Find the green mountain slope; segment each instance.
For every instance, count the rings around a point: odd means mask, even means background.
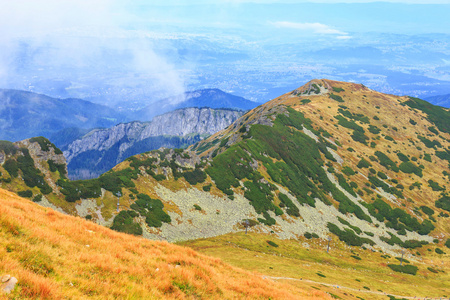
[[[131,157],[97,179],[82,181],[70,181],[64,178],[54,179],[55,187],[51,193],[43,196],[44,202],[118,230],[154,239],[183,240],[214,236],[243,230],[246,223],[253,232],[271,233],[283,239],[296,239],[306,233],[325,239],[332,233],[350,246],[362,246],[375,250],[390,251],[399,247],[415,249],[431,242],[446,243],[445,237],[450,232],[448,183],[450,178],[450,157],[449,111],[412,98],[381,94],[357,84],[322,80],[315,80],[294,91],[253,109],[226,129],[200,142],[188,149],[153,151]],[[15,191],[24,190],[21,168],[14,177],[2,166],[2,178],[11,178],[11,183],[3,183],[2,187]],[[18,155],[5,155],[9,159],[18,161]],[[34,197],[40,192],[36,187],[31,187]]]

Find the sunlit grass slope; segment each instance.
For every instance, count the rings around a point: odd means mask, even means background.
[[[329,253],[326,252],[328,240],[316,238],[295,240],[280,240],[274,235],[238,232],[216,237],[179,243],[204,254],[220,258],[225,262],[237,267],[278,278],[287,278],[275,280],[288,282],[304,289],[319,289],[327,292],[342,299],[389,299],[387,295],[395,295],[399,298],[407,297],[448,299],[450,295],[450,261],[448,255],[439,255],[432,251],[433,245],[420,248],[421,255],[416,257],[404,256],[403,266],[409,264],[419,267],[416,275],[395,272],[389,268],[387,264],[398,264],[401,257],[400,251],[395,255],[369,251],[356,247],[349,247],[335,238],[331,240]]]
[[[180,299],[331,299],[329,295],[321,291],[310,291],[264,279],[261,275],[233,267],[216,258],[212,258],[198,253],[192,249],[163,242],[152,241],[116,232],[83,219],[61,214],[50,209],[41,207],[10,192],[0,189],[0,275],[9,274],[18,279],[18,285],[10,295],[0,294],[0,298],[15,299]]]

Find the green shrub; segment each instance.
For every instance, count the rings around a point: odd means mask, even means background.
[[[385,179],[386,180],[388,178],[386,174],[380,171],[377,173],[377,176],[381,178],[381,179]]]
[[[435,252],[438,254],[445,254],[444,250],[443,252],[442,249],[439,248],[435,248]]]
[[[16,193],[21,197],[30,198],[34,195],[33,194],[31,190],[26,190],[24,191],[20,191]]]
[[[360,257],[355,255],[351,255],[351,257],[357,260],[361,260],[361,258]]]
[[[53,148],[55,152],[55,154],[63,154],[61,150],[59,149],[52,143],[47,139],[45,137],[39,136],[41,137],[34,137],[29,140],[32,143],[37,142],[40,146],[41,150],[46,152],[50,150],[50,148]]]
[[[349,167],[348,166],[344,166],[342,169],[342,172],[348,176],[355,175],[355,171]]]
[[[409,158],[407,156],[400,152],[398,152],[397,155],[399,159],[403,162],[405,162],[409,161]]]
[[[333,91],[336,92],[340,92],[345,91],[343,88],[337,87],[332,87]]]
[[[13,142],[2,140],[0,140],[0,151],[2,151],[6,154],[4,155],[12,155],[16,154],[19,148],[12,143]]]
[[[426,214],[430,216],[431,216],[435,213],[434,210],[426,206],[420,206],[420,209]]]
[[[377,134],[381,132],[381,131],[378,127],[373,125],[369,125],[368,131],[373,134]]]
[[[351,137],[354,141],[359,142],[366,145],[367,144],[367,140],[369,140],[369,138],[363,133],[359,131],[354,131]]]
[[[439,133],[436,129],[435,127],[431,126],[427,128],[429,129],[428,130],[436,135],[440,134]]]
[[[398,265],[390,264],[387,266],[393,270],[393,271],[398,272],[414,275],[416,275],[418,269],[416,266],[410,265]]]
[[[110,228],[117,231],[135,235],[142,235],[143,231],[141,227],[138,223],[134,222],[133,218],[137,216],[135,212],[131,211],[127,211],[123,210],[114,218],[112,227]]]
[[[399,171],[399,169],[395,163],[386,155],[383,153],[379,151],[376,151],[375,154],[378,158],[381,165],[392,171],[397,172]]]
[[[11,159],[7,159],[3,165],[3,167],[9,174],[12,178],[18,177],[19,165],[15,160]]]
[[[133,204],[129,207],[131,208],[145,218],[146,223],[150,227],[161,227],[163,222],[167,223],[171,223],[171,218],[167,213],[163,211],[164,206],[160,199],[151,199],[148,195],[144,194],[138,194],[137,197],[138,200]]]
[[[372,166],[372,164],[363,158],[364,159],[361,159],[357,165],[358,168],[368,168]]]
[[[399,165],[399,169],[404,173],[411,174],[413,173],[420,177],[422,177],[423,176],[421,168],[416,166],[413,162],[409,161],[405,162],[403,162]]]
[[[267,239],[267,243],[271,246],[275,247],[279,247],[275,242],[268,240]]]
[[[309,99],[303,99],[302,98],[301,103],[304,105],[311,102],[311,100]]]
[[[356,193],[353,189],[347,182],[344,176],[343,175],[338,173],[338,174],[335,175],[339,178],[338,179],[339,185],[343,188],[349,193],[355,197],[356,197]]]
[[[276,224],[276,220],[271,217],[267,212],[263,212],[264,219],[262,218],[258,218],[258,220],[259,222],[268,226],[271,226]]]
[[[435,200],[435,205],[438,209],[439,208],[446,210],[450,212],[450,196],[446,195],[441,195],[443,196],[436,201]]]
[[[450,237],[449,239],[447,239],[446,243],[445,241],[445,246],[448,248],[450,248]]]
[[[428,179],[428,183],[430,187],[431,187],[433,191],[442,191],[446,189],[442,187],[441,187],[438,183],[430,179],[429,181]]]
[[[202,209],[199,205],[195,204],[194,205],[195,210],[201,211]]]
[[[340,230],[338,226],[329,222],[327,225],[328,229],[334,234],[337,235],[340,240],[351,246],[362,246],[362,244],[366,243],[372,245],[376,244],[371,240],[367,238],[363,238],[358,236],[351,230],[350,229]]]
[[[341,109],[340,107],[338,110],[342,115],[350,119],[351,119],[362,122],[363,123],[369,124],[370,122],[367,116],[365,116],[362,114],[354,114],[349,111],[341,108],[345,108],[347,107],[340,105]]]
[[[410,124],[415,125],[418,123],[412,119],[411,119],[409,120]]]
[[[338,102],[342,102],[341,103],[345,102],[342,98],[341,96],[333,94],[334,93],[330,93],[329,96],[332,99]]]
[[[211,188],[212,184],[209,184],[202,187],[202,188],[205,192],[209,192]]]
[[[410,261],[404,258],[399,257],[395,257],[395,259],[399,260],[397,261],[402,261],[402,263],[404,263],[409,264],[410,262]]]
[[[439,141],[435,140],[432,141],[426,138],[421,136],[417,136],[419,140],[421,140],[424,145],[428,148],[435,148],[436,146],[438,147],[442,147],[441,143]]]
[[[191,185],[196,185],[197,183],[201,183],[205,181],[207,177],[205,172],[200,169],[197,169],[197,168],[193,171],[184,172],[182,175]]]
[[[49,159],[47,162],[49,166],[49,170],[52,172],[54,172],[58,171],[60,175],[60,178],[65,179],[67,174],[66,167],[66,165],[64,164],[58,164],[53,161],[54,160]]]
[[[282,193],[280,193],[279,192],[278,197],[280,201],[280,207],[281,207],[287,206],[286,213],[292,216],[299,217],[300,217],[300,215],[298,207],[290,200],[288,196]]]
[[[42,194],[37,194],[37,195],[33,197],[32,201],[35,202],[41,202],[42,200],[42,196],[43,198]]]

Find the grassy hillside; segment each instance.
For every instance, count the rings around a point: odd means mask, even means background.
[[[361,246],[376,251],[393,252],[405,247],[411,255],[431,242],[441,249],[447,241],[450,230],[450,198],[448,188],[450,177],[450,110],[434,106],[420,99],[382,94],[357,84],[324,80],[313,80],[302,87],[256,108],[239,119],[226,129],[198,143],[187,150],[176,149],[153,151],[131,157],[95,180],[71,181],[63,177],[62,171],[53,166],[54,172],[45,172],[45,168],[53,169],[48,160],[40,162],[40,168],[53,191],[45,195],[39,179],[33,187],[27,179],[27,168],[15,166],[23,160],[19,147],[38,147],[35,141],[15,144],[17,154],[7,152],[11,145],[4,145],[5,164],[0,169],[3,187],[40,201],[42,205],[58,207],[69,213],[81,216],[120,231],[155,239],[175,241],[216,236],[243,230],[248,223],[252,232],[272,233],[283,239],[297,239],[309,232],[325,240],[330,233],[350,246]],[[45,154],[31,151],[31,157],[37,160]]]
[[[47,208],[41,207],[0,188],[0,274],[9,274],[19,279],[16,288],[7,298],[12,299],[61,299],[65,298],[76,299],[203,299],[219,298],[230,299],[242,298],[257,299],[332,299],[323,292],[308,289],[301,289],[285,284],[280,284],[264,279],[260,275],[229,266],[219,259],[206,256],[189,249],[164,242],[151,241],[116,232],[77,217],[68,216]]]
[[[404,297],[429,298],[450,297],[450,260],[434,252],[434,245],[427,246],[420,250],[422,257],[416,258],[405,257],[401,265],[417,267],[418,271],[415,275],[392,271],[387,265],[400,264],[401,254],[391,256],[383,253],[367,251],[360,248],[354,248],[349,251],[345,244],[337,239],[330,240],[330,251],[326,251],[328,241],[309,236],[296,240],[281,240],[273,235],[265,235],[250,233],[246,235],[242,232],[205,239],[201,239],[179,243],[202,253],[220,258],[225,262],[245,269],[259,272],[271,277],[275,277],[277,281],[286,282],[304,288],[312,288],[327,292],[343,299],[389,299],[387,295],[394,295],[398,300]],[[428,253],[429,258],[423,258]]]

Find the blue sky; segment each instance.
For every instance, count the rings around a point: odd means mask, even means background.
[[[291,88],[312,76],[351,80],[367,80],[367,84],[387,92],[426,94],[441,93],[446,83],[450,81],[450,1],[438,0],[406,0],[377,2],[371,1],[273,1],[255,0],[187,1],[167,0],[163,2],[150,1],[78,0],[17,0],[0,2],[0,88],[21,88],[53,95],[97,99],[111,97],[133,99],[153,97],[158,98],[196,88],[217,87],[249,97],[255,93],[255,100],[262,101],[273,94],[262,87],[263,83],[278,92],[277,88]],[[402,88],[408,80],[416,80],[415,86],[430,85],[438,88]],[[249,81],[247,87],[236,87],[236,77]],[[406,75],[404,80],[393,79],[392,71]],[[285,69],[290,67],[300,71],[297,75]],[[352,77],[356,70],[365,71]]]

